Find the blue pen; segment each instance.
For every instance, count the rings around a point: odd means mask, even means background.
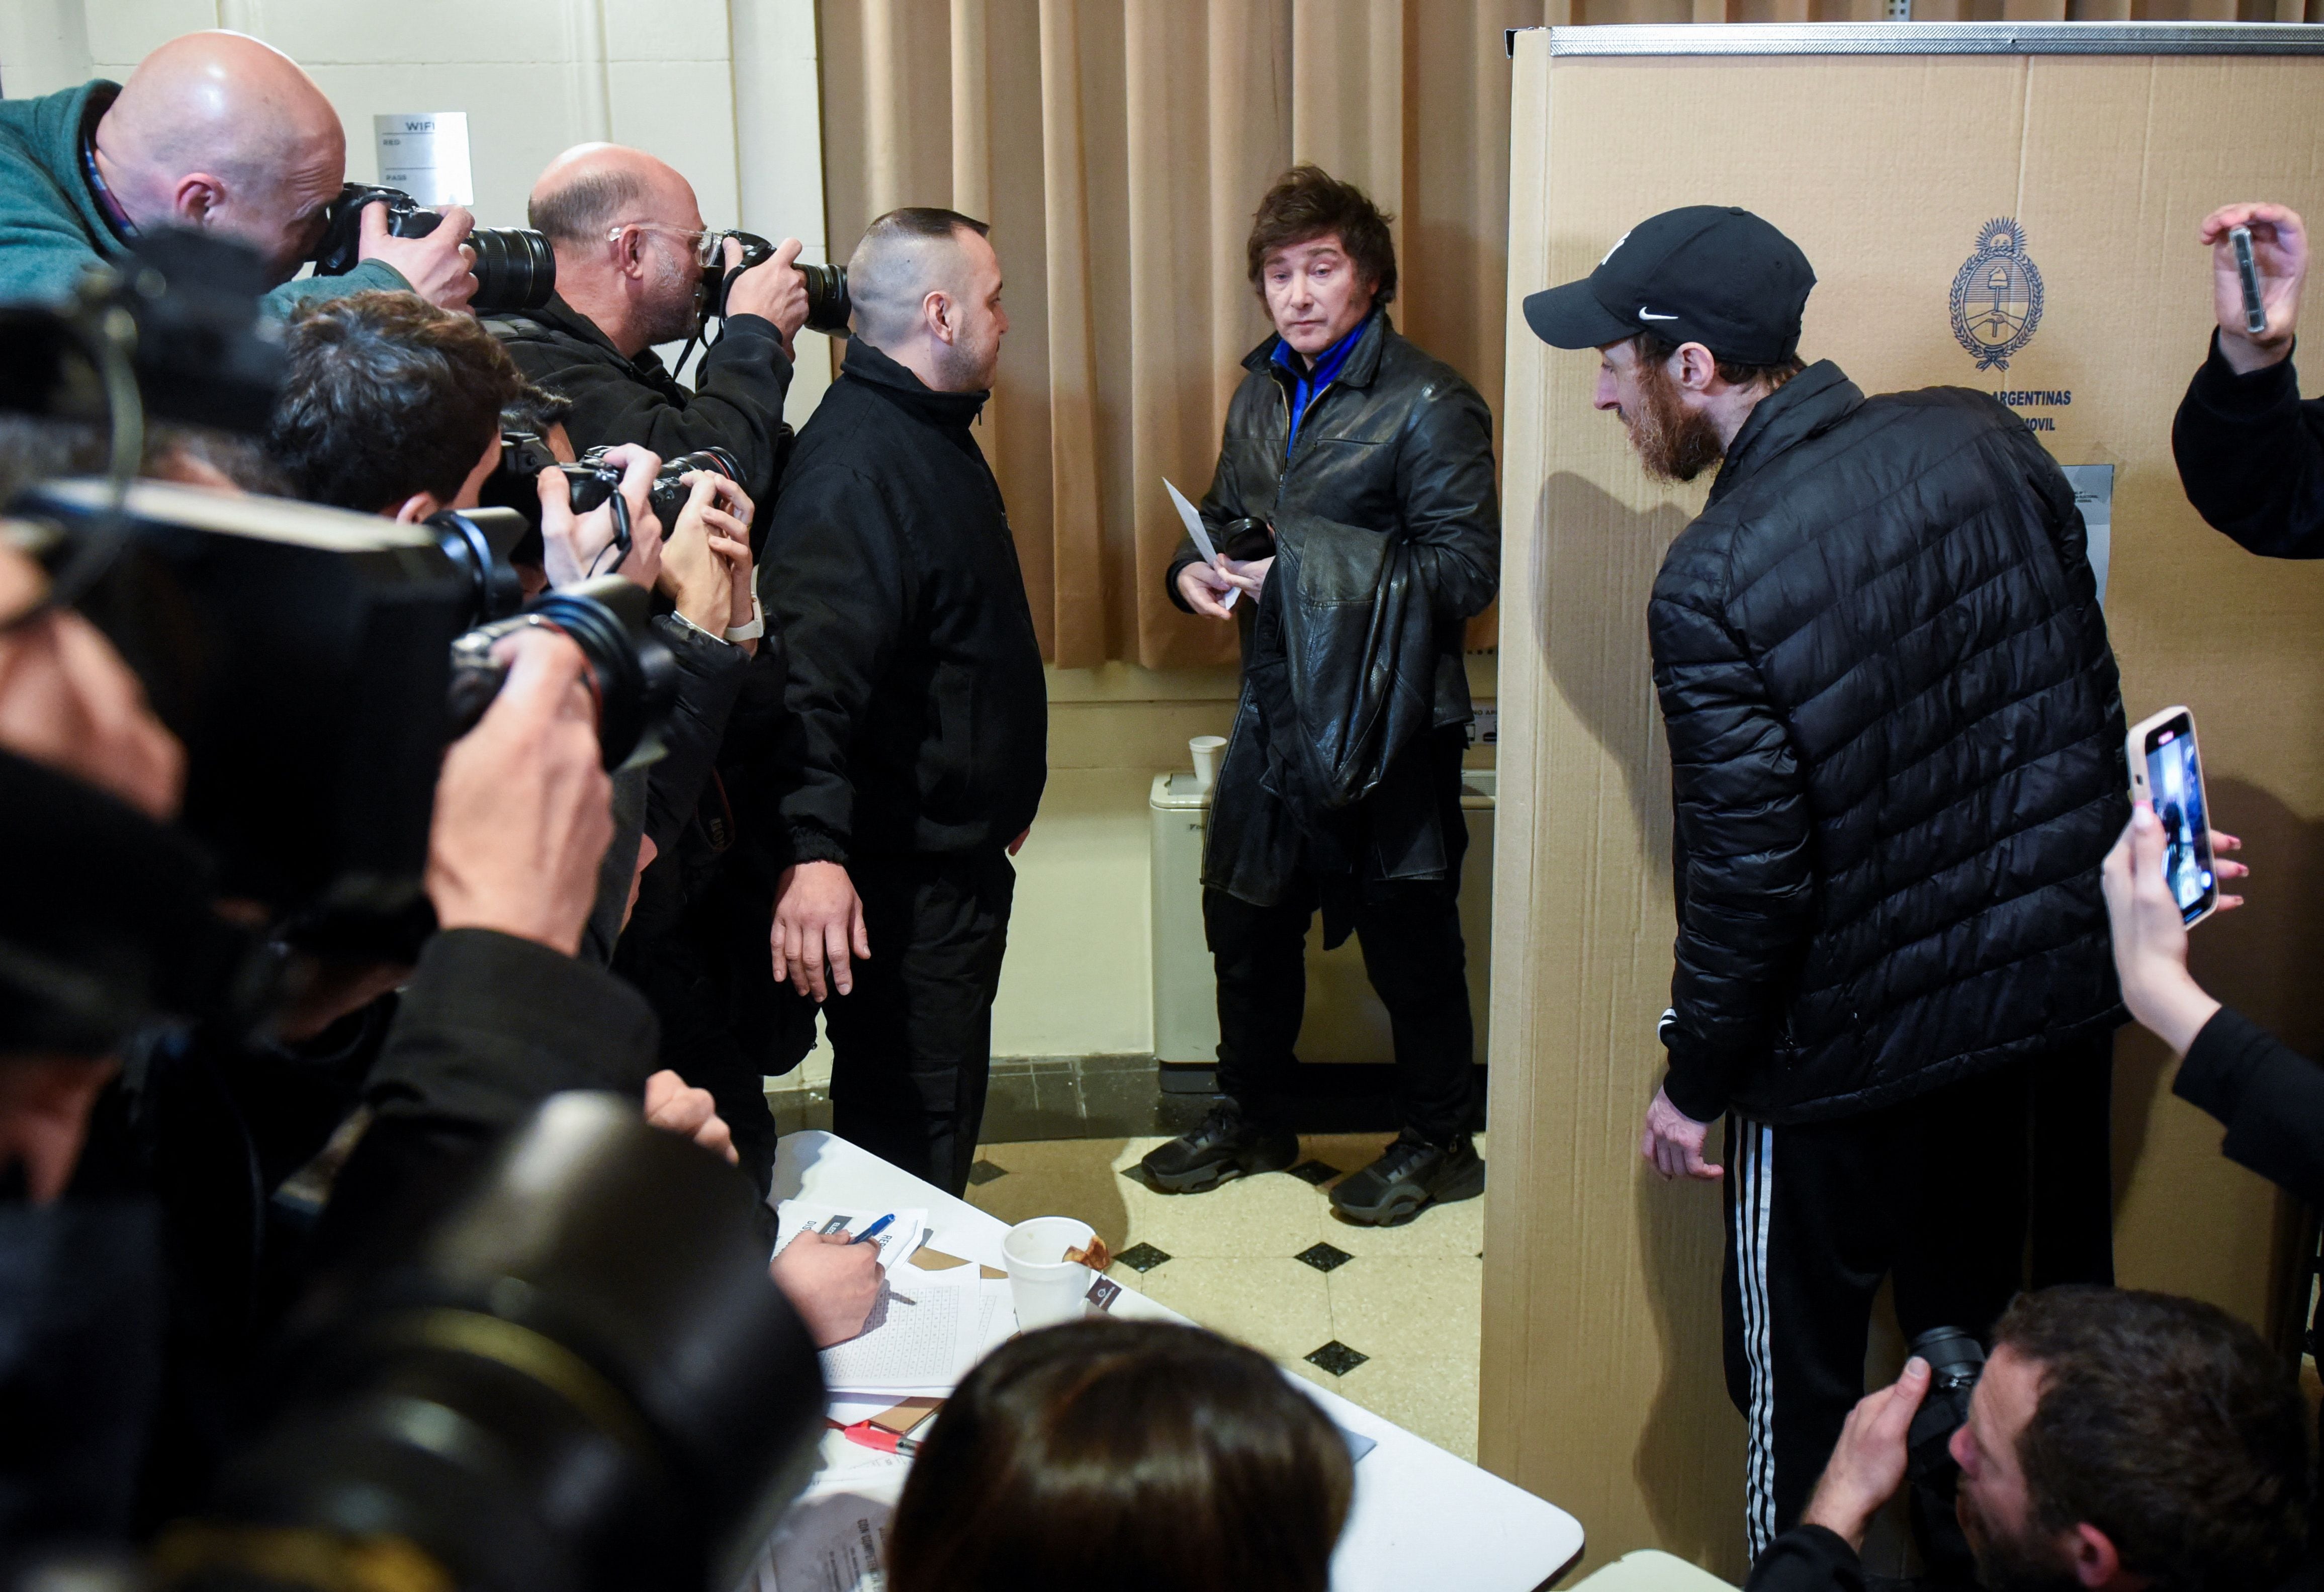
[[[894,1221],[893,1212],[882,1216],[849,1241],[853,1243],[858,1243],[871,1239]]]

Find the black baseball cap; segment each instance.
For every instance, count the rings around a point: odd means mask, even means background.
[[[1523,306],[1527,323],[1541,339],[1555,348],[1596,348],[1648,331],[1672,344],[1700,343],[1720,360],[1750,365],[1779,364],[1797,352],[1803,308],[1816,277],[1802,250],[1772,225],[1738,207],[1694,206],[1665,212],[1637,225],[1621,237],[1589,277],[1527,296]]]

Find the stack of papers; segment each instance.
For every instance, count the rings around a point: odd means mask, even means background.
[[[862,1330],[855,1338],[821,1351],[823,1376],[834,1402],[866,1402],[882,1410],[903,1397],[946,1395],[978,1361],[1016,1330],[1014,1310],[1005,1278],[984,1275],[988,1268],[935,1255],[929,1265],[899,1264],[920,1249],[930,1230],[926,1209],[883,1210],[835,1207],[792,1200],[779,1206],[777,1254],[807,1233],[862,1233],[886,1216],[893,1219],[867,1241],[879,1245],[885,1282]]]
[[[907,1265],[891,1272],[861,1335],[821,1352],[825,1385],[835,1401],[853,1395],[873,1395],[891,1403],[898,1397],[947,1394],[983,1356],[1016,1329],[1007,1283],[982,1279],[975,1267],[930,1273]]]

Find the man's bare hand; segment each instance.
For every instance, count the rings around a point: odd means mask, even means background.
[[[460,206],[447,207],[437,227],[424,236],[397,237],[389,233],[386,205],[365,205],[360,218],[359,259],[378,259],[400,272],[419,296],[444,310],[466,310],[478,286],[473,270],[475,251],[466,244],[474,225],[472,215]]]
[[[612,839],[611,782],[602,765],[595,702],[582,678],[587,663],[576,644],[562,636],[535,629],[503,641],[513,656],[507,681],[475,728],[452,745],[445,758],[435,796],[426,885],[442,928],[491,928],[575,955],[596,894],[600,863]]]
[[[2206,217],[2199,231],[2199,240],[2213,248],[2215,307],[2222,356],[2238,373],[2248,373],[2280,363],[2291,354],[2308,259],[2307,241],[2301,216],[2286,206],[2266,203],[2239,203],[2222,207]],[[2255,337],[2247,332],[2239,271],[2228,233],[2238,225],[2250,228],[2254,263],[2267,322],[2266,331]]]
[[[1232,613],[1224,604],[1225,594],[1240,589],[1236,583],[1199,559],[1182,567],[1177,581],[1180,592],[1194,612],[1206,617],[1231,620]]]
[[[666,1068],[649,1076],[643,1088],[643,1111],[650,1125],[689,1138],[698,1146],[735,1164],[739,1158],[728,1126],[717,1113],[714,1098],[707,1090],[689,1086],[677,1072]]]
[[[715,471],[692,471],[684,478],[692,490],[688,500],[662,544],[659,586],[687,620],[715,636],[748,619],[752,611],[748,594],[750,499],[738,483]],[[739,613],[734,606],[738,593],[742,602]]]
[[[844,997],[853,991],[853,959],[870,959],[871,953],[861,901],[844,865],[827,860],[796,864],[781,873],[770,943],[776,982],[789,980],[799,993],[822,1003],[833,990]]]
[[[803,244],[796,238],[786,238],[779,244],[772,258],[734,278],[727,301],[728,314],[754,314],[775,324],[787,357],[792,354],[794,336],[806,321],[808,305],[804,276],[795,266]],[[727,269],[731,271],[741,260],[742,245],[731,237],[725,243]]]
[[[182,746],[151,711],[141,681],[102,634],[77,612],[53,611],[0,632],[0,747],[105,789],[152,818],[166,821],[177,812],[184,784],[186,759]],[[30,611],[47,594],[47,577],[28,556],[0,544],[0,617],[12,618]]]
[[[1646,1111],[1640,1146],[1641,1154],[1666,1181],[1684,1177],[1702,1181],[1716,1181],[1723,1175],[1723,1168],[1707,1162],[1703,1155],[1711,1124],[1695,1122],[1676,1109],[1662,1088],[1658,1088]]]
[[[1255,600],[1261,594],[1264,584],[1274,562],[1274,556],[1254,560],[1239,560],[1222,555],[1219,561],[1219,569],[1228,581]]]
[[[1916,1356],[1908,1359],[1896,1384],[1864,1396],[1847,1417],[1841,1434],[1803,1518],[1803,1523],[1822,1525],[1860,1550],[1870,1520],[1902,1486],[1907,1459],[1906,1441],[1912,1420],[1926,1394],[1932,1376],[1927,1362]]]
[[[567,481],[559,469],[543,469],[536,484],[542,512],[544,568],[552,588],[559,588],[613,571],[616,529],[611,501],[577,517],[572,512]],[[651,485],[660,465],[659,457],[639,445],[624,445],[607,450],[604,460],[623,473],[619,492],[629,512],[632,544],[617,572],[650,592],[660,577],[663,530],[650,506]]]
[[[884,1279],[879,1265],[880,1247],[876,1243],[851,1243],[846,1235],[802,1232],[774,1258],[770,1272],[806,1325],[818,1348],[827,1348],[858,1335],[878,1299]]]

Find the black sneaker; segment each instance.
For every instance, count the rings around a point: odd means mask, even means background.
[[[1213,1106],[1195,1129],[1157,1148],[1145,1156],[1140,1164],[1152,1186],[1171,1193],[1204,1192],[1231,1178],[1286,1169],[1299,1159],[1297,1136],[1289,1130],[1263,1124],[1245,1115],[1233,1100],[1222,1100]]]
[[[1378,1160],[1344,1179],[1332,1190],[1333,1209],[1347,1220],[1362,1225],[1390,1225],[1408,1219],[1429,1203],[1467,1200],[1483,1192],[1486,1166],[1465,1133],[1449,1146],[1434,1145],[1407,1134],[1399,1136]]]

